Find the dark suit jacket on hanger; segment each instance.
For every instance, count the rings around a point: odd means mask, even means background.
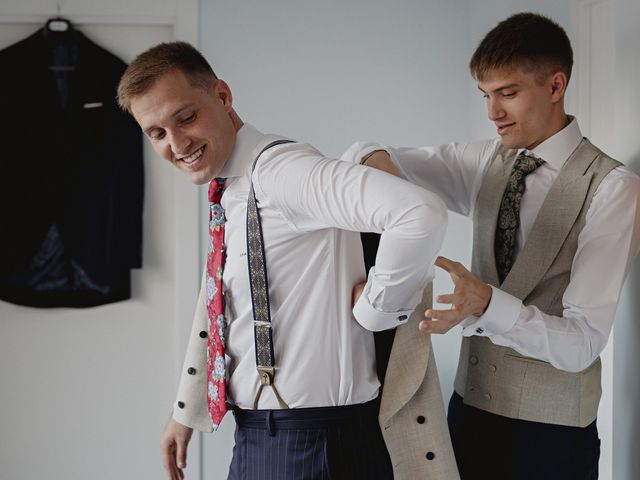
[[[117,83],[127,65],[73,28],[63,33],[49,31],[45,28],[0,52],[0,136],[3,147],[0,162],[0,299],[20,304],[43,307],[60,306],[86,307],[127,299],[130,295],[130,268],[141,268],[143,173],[141,132],[135,122],[118,108],[115,100]]]

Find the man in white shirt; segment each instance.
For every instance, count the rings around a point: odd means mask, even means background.
[[[601,391],[599,354],[607,344],[623,282],[640,245],[640,178],[583,139],[577,120],[564,112],[564,96],[572,68],[572,48],[564,30],[548,18],[524,12],[505,19],[485,36],[471,59],[470,70],[487,101],[488,117],[495,123],[500,140],[419,148],[388,148],[373,144],[355,144],[347,154],[360,158],[369,155],[367,165],[384,169],[438,194],[451,210],[474,218],[472,273],[459,263],[440,257],[435,264],[449,272],[456,287],[452,294],[437,296],[436,300],[453,306],[448,310],[428,309],[419,328],[430,333],[444,333],[460,323],[464,337],[448,420],[461,479],[581,480],[598,478],[599,441],[596,426],[596,414]]]
[[[404,325],[421,298],[422,287],[432,278],[434,261],[446,229],[446,208],[437,196],[403,180],[350,162],[327,158],[310,145],[298,142],[282,143],[282,137],[263,134],[242,120],[233,108],[231,92],[196,49],[182,41],[156,46],[136,57],[123,76],[118,91],[119,103],[136,118],[155,151],[184,173],[195,184],[225,185],[221,199],[212,200],[212,216],[223,223],[225,258],[220,288],[210,282],[207,266],[174,411],[163,435],[162,452],[169,479],[182,478],[192,428],[209,432],[220,419],[210,419],[211,408],[223,408],[218,393],[226,388],[226,400],[233,408],[237,424],[236,441],[229,478],[274,479],[322,478],[359,479],[392,479],[392,466],[378,426],[378,392],[372,331]],[[249,279],[247,257],[253,255],[246,238],[255,234],[246,224],[251,185],[255,191],[263,235],[273,337],[274,376],[260,376],[255,364],[264,347],[254,340],[254,329],[268,322],[254,320],[254,282]],[[375,268],[370,271],[364,294],[352,306],[352,286],[365,277],[359,231],[383,232]],[[223,363],[215,367],[227,372],[225,387],[212,386],[207,367],[208,338],[226,338]],[[210,304],[220,290],[224,299],[224,316],[220,315],[217,328],[209,328]],[[446,459],[450,440],[443,434],[441,459]],[[427,261],[417,269],[413,260],[419,255]],[[211,230],[221,231],[212,219]],[[210,254],[218,249],[213,239]]]

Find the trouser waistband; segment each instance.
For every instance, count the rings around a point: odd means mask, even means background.
[[[268,430],[272,436],[277,429],[312,429],[346,425],[350,424],[355,426],[363,422],[377,422],[379,406],[379,398],[360,404],[342,406],[299,408],[280,410],[248,410],[233,406],[233,412],[238,427],[262,429]]]

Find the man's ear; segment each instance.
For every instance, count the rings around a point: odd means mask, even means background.
[[[230,89],[228,85],[225,81],[220,79],[216,79],[214,85],[214,91],[215,97],[220,100],[227,112],[231,111],[233,107],[233,103],[232,94]]]
[[[549,84],[552,102],[555,103],[562,100],[566,91],[568,80],[566,74],[561,71],[556,72],[550,77]]]

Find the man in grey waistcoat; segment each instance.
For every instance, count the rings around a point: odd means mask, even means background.
[[[462,479],[581,480],[597,478],[600,444],[595,421],[601,393],[601,353],[608,339],[624,279],[640,245],[640,178],[583,138],[577,120],[564,112],[564,97],[571,73],[573,58],[570,42],[564,30],[552,20],[537,14],[519,13],[499,23],[480,43],[470,62],[470,70],[487,102],[488,117],[497,126],[498,140],[417,148],[391,148],[369,143],[357,143],[349,150],[368,165],[386,170],[437,193],[451,210],[474,218],[472,271],[459,263],[440,257],[435,264],[451,274],[455,292],[435,298],[438,302],[452,305],[449,310],[427,309],[419,328],[429,333],[444,333],[460,323],[463,337],[454,392],[449,404],[448,419],[456,458]]]

